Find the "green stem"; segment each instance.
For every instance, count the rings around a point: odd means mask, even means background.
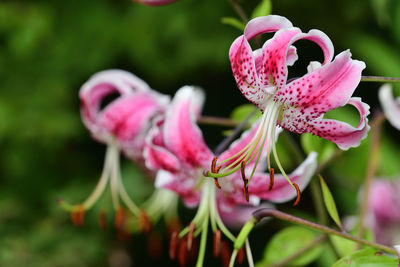
[[[362,76],[361,79],[361,81],[368,82],[385,82],[383,83],[389,82],[394,83],[398,83],[400,82],[400,78],[395,77],[391,77],[373,76]]]
[[[282,220],[312,228],[325,233],[330,234],[336,235],[346,239],[351,240],[357,243],[369,246],[383,251],[388,253],[397,255],[396,250],[390,247],[372,242],[349,234],[345,232],[341,232],[336,230],[304,219],[273,209],[268,208],[264,208],[253,212],[253,218],[250,220],[254,220],[256,224],[262,219],[266,217],[273,217]]]
[[[229,267],[234,267],[234,265],[238,251],[239,250],[235,249],[234,250],[232,253],[229,264]]]
[[[367,213],[370,188],[373,180],[375,176],[378,165],[379,158],[380,140],[381,131],[382,125],[385,119],[384,113],[381,113],[376,116],[371,123],[371,134],[370,132],[371,138],[370,149],[367,167],[364,189],[359,218],[359,222],[358,235],[360,237],[364,236],[365,229],[364,228],[364,221]]]
[[[234,127],[239,126],[237,125],[241,124],[229,118],[220,117],[208,116],[201,116],[197,121],[198,124],[213,125],[219,126]]]
[[[203,227],[201,235],[200,245],[196,267],[202,267],[204,262],[205,253],[206,249],[207,238],[208,230],[208,214],[207,217],[204,221],[203,223]]]

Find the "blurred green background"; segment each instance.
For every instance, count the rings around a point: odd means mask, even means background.
[[[227,0],[183,0],[164,7],[147,7],[126,0],[70,1],[0,1],[0,228],[0,266],[137,266],[166,264],[177,265],[166,260],[166,246],[160,260],[148,255],[143,245],[146,241],[145,236],[133,236],[130,243],[119,242],[113,229],[102,231],[97,225],[97,210],[89,211],[85,227],[75,228],[70,224],[69,215],[57,206],[58,196],[76,203],[83,200],[96,183],[101,171],[105,146],[92,140],[80,121],[78,94],[80,86],[93,74],[103,69],[120,68],[132,72],[163,93],[172,94],[180,87],[187,84],[201,85],[206,91],[207,97],[204,111],[206,115],[229,116],[234,107],[247,102],[236,89],[228,58],[228,50],[234,39],[242,33],[234,27],[220,23],[222,17],[236,17],[235,13]],[[365,61],[367,65],[364,75],[400,76],[400,0],[346,0],[332,1],[310,0],[273,0],[273,13],[285,16],[304,31],[314,28],[324,31],[334,42],[336,54],[350,47],[354,58]],[[327,181],[334,192],[342,215],[356,213],[356,194],[365,174],[368,143],[360,148],[352,150],[335,163],[339,173],[330,172],[331,177],[339,177]],[[392,176],[399,172],[397,163],[392,160],[398,156],[398,133],[386,124],[385,133],[386,158],[378,169],[381,175]],[[123,161],[124,177],[132,195],[140,201],[151,192],[151,184],[140,179],[140,172],[127,161]],[[321,59],[321,53],[316,46],[307,42],[298,42],[299,62],[291,69],[294,76],[303,75],[309,60]],[[355,93],[376,108],[378,83],[362,83]],[[205,136],[212,148],[222,139],[220,127],[205,127]],[[249,14],[259,2],[255,0],[239,1]],[[259,239],[259,244],[265,244],[266,240]]]

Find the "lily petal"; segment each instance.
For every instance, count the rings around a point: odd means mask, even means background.
[[[249,21],[244,30],[244,35],[248,41],[257,35],[270,32],[275,32],[281,29],[293,27],[292,23],[287,19],[284,17],[276,15],[270,15],[268,16],[264,16],[255,18]]]
[[[317,69],[313,72],[307,74],[301,78],[295,80],[288,84],[285,88],[278,91],[275,97],[276,101],[284,102],[291,106],[300,107],[304,114],[309,115],[310,119],[317,118],[321,114],[346,104],[359,83],[361,78],[361,72],[365,67],[365,63],[357,60],[352,60],[350,51],[346,50],[336,56],[334,61]]]
[[[345,122],[335,120],[327,119],[316,119],[308,122],[306,126],[302,129],[321,137],[329,140],[337,144],[340,149],[346,150],[352,147],[357,147],[364,138],[366,138],[368,132],[370,128],[368,124],[369,106],[361,101],[361,98],[353,97],[346,103],[356,107],[360,115],[360,122],[358,126],[354,127]]]
[[[379,90],[379,97],[380,103],[387,118],[391,125],[397,129],[400,130],[400,98],[395,99],[393,96],[392,90],[392,86],[389,84],[384,84]]]
[[[238,87],[244,96],[251,102],[258,106],[263,102],[264,97],[267,92],[260,80],[257,73],[256,64],[261,65],[259,59],[260,51],[256,50],[254,55],[249,43],[244,36],[240,36],[233,42],[230,48],[229,54],[232,70]]]
[[[175,173],[179,171],[181,167],[180,164],[179,159],[165,147],[164,137],[161,131],[162,127],[164,123],[162,116],[153,120],[153,127],[150,129],[146,138],[146,144],[143,152],[143,156],[145,160],[145,164],[148,169],[153,170],[164,170],[173,173]]]
[[[255,195],[259,197],[264,200],[268,200],[275,203],[280,203],[288,201],[296,197],[297,193],[286,180],[282,175],[276,173],[274,181],[275,179],[274,185],[271,191],[268,191],[267,189],[269,182],[269,175],[265,174],[258,173],[254,175],[248,189],[250,195]],[[288,175],[291,181],[296,183],[299,187],[301,191],[305,188],[311,179],[315,172],[317,167],[317,152],[313,152],[308,155],[305,161],[294,170],[294,172]]]
[[[196,123],[196,120],[200,113],[204,100],[204,95],[203,91],[195,87],[189,86],[185,86],[178,90],[178,91],[173,99],[172,103],[166,114],[163,134],[166,146],[182,163],[197,167],[204,167],[208,165],[213,156],[211,151],[205,143],[202,133]]]
[[[178,194],[182,199],[186,206],[190,207],[194,207],[198,205],[201,198],[201,194],[202,190],[195,190],[198,180],[196,174],[190,175],[186,173],[181,173],[173,174],[164,170],[160,170],[157,174],[155,184],[156,188],[163,188],[168,189]]]

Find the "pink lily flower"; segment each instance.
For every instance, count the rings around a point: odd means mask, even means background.
[[[371,186],[368,198],[368,208],[367,225],[369,225],[373,231],[376,242],[391,246],[400,243],[400,194],[399,196],[400,188],[400,180],[394,180],[394,181],[382,179],[375,179]]]
[[[254,175],[253,183],[248,186],[249,203],[243,197],[243,178],[241,174],[234,173],[219,183],[220,190],[216,189],[213,180],[205,177],[203,171],[215,157],[204,141],[201,130],[196,124],[196,120],[200,115],[204,99],[204,93],[196,88],[187,86],[180,89],[174,97],[170,106],[165,114],[154,121],[154,127],[150,130],[144,152],[147,168],[158,170],[155,187],[168,189],[177,193],[188,207],[198,207],[197,213],[189,227],[184,228],[177,237],[192,243],[193,238],[201,234],[200,248],[205,245],[209,222],[214,233],[214,243],[220,244],[219,239],[222,231],[229,240],[235,240],[235,238],[226,227],[220,215],[224,218],[229,218],[229,224],[237,226],[250,218],[250,214],[247,210],[247,216],[241,218],[246,207],[251,209],[259,205],[261,200],[267,200],[278,203],[288,201],[297,195],[279,174],[275,176],[275,187],[268,192],[269,175],[261,170],[263,164],[259,164]],[[296,182],[301,190],[305,187],[314,173],[317,165],[316,160],[316,153],[311,153],[308,157],[289,177],[292,182]],[[257,132],[257,128],[253,127],[242,135],[221,157],[224,158],[245,146],[248,140]],[[201,267],[205,251],[200,249],[197,264]],[[245,170],[245,175],[250,175],[250,172]],[[177,240],[172,245],[177,246]]]
[[[170,4],[179,0],[133,0],[133,2],[137,2],[145,5],[152,6],[158,6]]]
[[[110,185],[113,206],[116,211],[115,224],[117,228],[122,227],[125,219],[120,201],[135,215],[141,228],[149,227],[148,218],[130,198],[127,193],[121,179],[119,158],[121,150],[132,159],[136,161],[143,161],[142,154],[145,142],[145,137],[151,125],[151,119],[158,114],[162,113],[169,102],[169,98],[154,91],[143,81],[132,74],[121,70],[110,70],[100,72],[91,77],[81,88],[80,93],[82,121],[95,140],[107,144],[107,148],[103,170],[99,181],[94,191],[82,204],[72,205],[61,200],[61,205],[67,210],[71,212],[71,218],[74,224],[82,225],[84,221],[84,213],[94,205],[103,193],[107,185]],[[101,101],[113,93],[119,95],[101,110]],[[101,214],[99,219],[100,225],[105,225],[105,216]]]
[[[258,155],[267,149],[268,159],[268,167],[271,172],[269,154],[272,152],[281,172],[285,177],[290,182],[280,163],[273,140],[275,140],[275,130],[278,125],[287,130],[298,134],[311,133],[334,142],[343,150],[358,146],[361,140],[365,138],[369,129],[367,116],[369,112],[369,106],[362,102],[360,98],[351,96],[361,79],[361,72],[365,67],[364,62],[351,59],[351,54],[349,50],[342,52],[332,61],[333,55],[333,46],[330,39],[322,32],[318,30],[311,30],[307,33],[303,33],[299,28],[293,27],[291,22],[283,17],[272,15],[253,19],[247,25],[244,31],[244,35],[238,37],[231,46],[229,53],[233,74],[236,80],[238,88],[247,99],[258,107],[263,113],[257,132],[244,148],[228,158],[216,163],[216,168],[224,165],[226,161],[236,162],[224,168],[218,173],[209,172],[208,176],[219,178],[230,174],[240,169],[242,164],[247,165]],[[301,77],[288,81],[288,65],[292,66],[297,59],[296,49],[292,44],[301,39],[311,40],[320,46],[324,54],[324,61],[322,65],[317,62],[311,62],[308,68],[308,73]],[[344,122],[322,118],[326,112],[347,104],[353,105],[358,111],[360,115],[360,124],[355,128]],[[276,32],[273,37],[265,42],[262,48],[253,51],[250,46],[249,41],[257,35],[270,32]],[[295,184],[290,184],[297,190]]]
[[[400,99],[399,97],[395,99],[393,96],[392,90],[392,86],[389,84],[384,84],[379,90],[379,97],[380,103],[387,118],[391,125],[397,129],[400,130]]]
[[[396,250],[398,255],[399,261],[398,267],[400,267],[400,245],[395,245],[394,247]]]

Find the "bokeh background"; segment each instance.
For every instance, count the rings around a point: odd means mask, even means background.
[[[183,0],[164,7],[147,7],[127,0],[69,1],[53,1],[49,0],[23,1],[2,0],[0,7],[0,266],[123,266],[178,265],[168,261],[164,225],[157,226],[152,240],[162,240],[163,252],[146,249],[147,239],[144,235],[133,236],[129,242],[119,241],[112,227],[104,231],[97,226],[97,212],[103,204],[88,213],[85,226],[76,229],[69,221],[69,215],[56,204],[59,196],[77,204],[91,192],[101,172],[105,146],[92,140],[80,120],[78,94],[80,86],[93,74],[104,69],[119,68],[132,72],[147,82],[155,89],[171,95],[183,85],[189,84],[202,86],[207,94],[204,115],[228,117],[235,107],[246,102],[236,88],[228,59],[228,50],[234,39],[242,33],[234,27],[221,23],[221,17],[237,17],[232,7],[227,0]],[[314,28],[324,31],[333,41],[336,53],[350,48],[354,58],[365,61],[367,65],[364,75],[400,76],[400,0],[344,0],[332,1],[310,0],[272,0],[273,13],[285,16],[304,31]],[[369,148],[367,139],[360,148],[350,150],[327,170],[327,181],[334,194],[341,215],[357,214],[357,193],[364,178]],[[385,124],[382,158],[379,167],[379,175],[391,178],[400,173],[398,158],[399,152],[398,133]],[[123,163],[123,177],[130,193],[139,203],[152,192],[151,181],[142,178],[139,170],[126,159]],[[293,77],[304,74],[308,61],[321,59],[322,54],[314,44],[302,40],[298,44],[299,62],[290,70]],[[377,98],[378,83],[362,83],[354,93],[372,106],[372,111],[379,109]],[[277,226],[259,229],[254,238],[256,260],[261,257],[263,247]],[[222,140],[224,127],[204,126],[205,136],[212,148]],[[304,201],[297,212],[312,218],[314,210],[305,191]],[[259,2],[255,0],[239,1],[249,14]],[[183,220],[186,224],[194,213],[180,208]],[[109,223],[113,216],[109,213]],[[317,262],[315,266],[325,266]]]

